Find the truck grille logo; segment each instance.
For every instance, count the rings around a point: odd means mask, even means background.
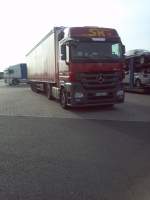
[[[100,82],[101,83],[105,82],[104,81],[103,75],[102,74],[98,74],[96,77],[96,80]]]

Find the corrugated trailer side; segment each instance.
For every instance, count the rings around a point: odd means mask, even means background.
[[[48,82],[55,83],[56,81],[56,68],[55,49],[55,36],[54,31],[52,31],[42,39],[26,56],[28,71],[28,78],[30,82]]]

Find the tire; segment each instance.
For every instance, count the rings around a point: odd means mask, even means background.
[[[67,109],[68,108],[67,103],[67,98],[66,93],[64,89],[62,89],[60,93],[60,103],[63,109]]]
[[[32,91],[38,93],[38,91],[36,87],[36,84],[32,83],[30,83],[30,87]]]
[[[9,86],[13,86],[12,80],[10,80],[12,81],[8,80],[8,84]]]
[[[135,85],[137,88],[141,88],[141,83],[140,79],[136,79],[135,81]]]
[[[30,83],[30,87],[33,92],[34,92],[34,87],[32,83]]]
[[[13,79],[12,81],[12,85],[18,85],[19,83],[20,82],[16,79]]]
[[[47,97],[49,100],[53,100],[54,99],[52,95],[52,88],[51,84],[47,84],[46,87],[46,93]]]

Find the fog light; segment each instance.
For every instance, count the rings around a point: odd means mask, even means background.
[[[75,98],[83,98],[84,96],[85,95],[81,92],[76,92],[74,95]]]

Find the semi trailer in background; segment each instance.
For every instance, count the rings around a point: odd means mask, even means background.
[[[132,90],[139,89],[150,89],[150,51],[145,50],[141,49],[134,49],[136,50],[131,50],[126,53],[125,57],[126,61],[125,68],[125,76],[124,83],[127,89],[134,89]]]
[[[4,82],[9,85],[17,85],[21,83],[27,83],[27,67],[26,63],[21,63],[19,64],[13,65],[8,67],[4,72]]]
[[[112,105],[116,103],[120,103],[124,102],[124,94],[123,83],[124,73],[123,69],[125,48],[121,41],[120,37],[115,29],[94,27],[72,27],[68,28],[62,27],[55,27],[35,46],[27,53],[26,58],[28,69],[28,77],[31,88],[34,92],[42,91],[47,94],[48,99],[59,99],[63,108],[80,106],[108,105]]]

